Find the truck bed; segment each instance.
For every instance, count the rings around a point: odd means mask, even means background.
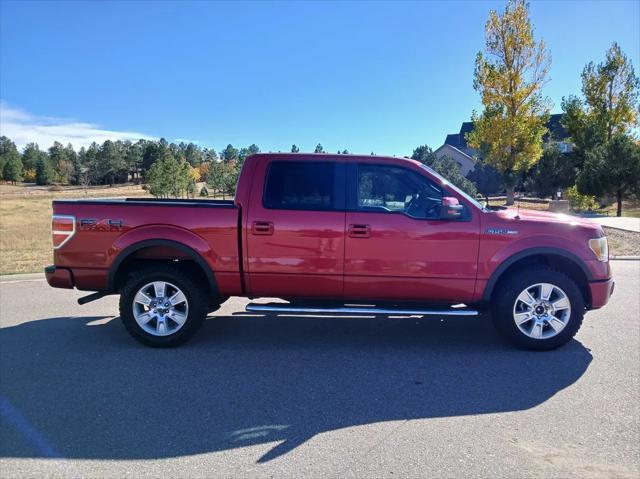
[[[55,200],[53,204],[53,214],[75,216],[76,232],[63,248],[54,250],[54,262],[58,267],[71,269],[74,285],[80,289],[103,290],[108,288],[108,273],[116,257],[129,246],[143,242],[151,246],[138,254],[148,259],[174,257],[177,253],[167,246],[172,241],[186,245],[201,255],[215,273],[220,289],[240,293],[238,228],[239,210],[233,200],[167,199],[143,198]]]

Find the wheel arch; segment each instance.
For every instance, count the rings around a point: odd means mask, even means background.
[[[489,304],[500,282],[519,269],[537,264],[543,264],[568,275],[571,279],[575,281],[583,295],[586,307],[590,307],[591,299],[588,283],[592,278],[592,274],[582,260],[574,254],[564,249],[553,247],[534,247],[515,253],[502,262],[491,275],[485,287],[482,298],[482,304]]]
[[[209,290],[214,296],[219,296],[219,290],[213,270],[201,254],[191,247],[178,241],[162,239],[147,239],[132,244],[123,249],[115,258],[109,270],[107,283],[109,292],[117,292],[119,288],[119,284],[121,273],[126,270],[126,266],[128,262],[139,259],[136,254],[146,249],[157,248],[164,248],[178,251],[187,258],[193,261],[199,271],[206,279]],[[164,261],[174,261],[175,259],[167,258],[163,258]],[[141,259],[141,261],[155,261],[152,259]]]

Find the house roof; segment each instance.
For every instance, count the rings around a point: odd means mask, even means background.
[[[434,151],[434,153],[436,153],[445,148],[449,148],[454,150],[474,162],[476,161],[472,155],[472,151],[470,151],[467,147],[466,151],[458,148],[450,144],[449,144],[444,143],[446,144],[444,144]]]
[[[473,130],[473,122],[468,121],[462,123],[459,133],[451,134],[447,135],[444,143],[454,147],[469,155],[473,155],[473,150],[468,147],[465,135]],[[551,114],[546,125],[549,131],[543,139],[545,142],[550,140],[563,141],[569,136],[562,124],[561,121],[563,114]]]

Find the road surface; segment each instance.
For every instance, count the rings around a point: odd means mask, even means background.
[[[242,314],[244,301],[233,297],[220,312],[209,318],[195,340],[178,349],[152,350],[133,342],[115,316],[118,302],[114,296],[81,307],[74,303],[80,292],[50,289],[43,280],[11,280],[0,283],[0,474],[3,478],[20,476],[177,477],[514,477],[639,478],[640,472],[640,261],[616,261],[613,265],[618,287],[607,308],[589,313],[576,339],[558,351],[539,353],[517,351],[502,342],[486,319],[405,319],[268,317]]]

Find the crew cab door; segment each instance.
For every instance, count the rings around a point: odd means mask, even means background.
[[[275,159],[261,162],[256,167],[245,231],[248,274],[247,287],[252,296],[341,298],[343,285],[345,221],[345,184],[344,161],[332,159],[322,161],[301,157],[294,160],[281,160]]]
[[[344,293],[346,298],[462,302],[471,300],[474,290],[477,266],[479,231],[479,217],[466,205],[464,215],[459,219],[440,219],[443,196],[453,196],[444,187],[421,172],[421,167],[411,164],[404,166],[392,162],[348,164],[347,205],[345,251],[345,276]]]

